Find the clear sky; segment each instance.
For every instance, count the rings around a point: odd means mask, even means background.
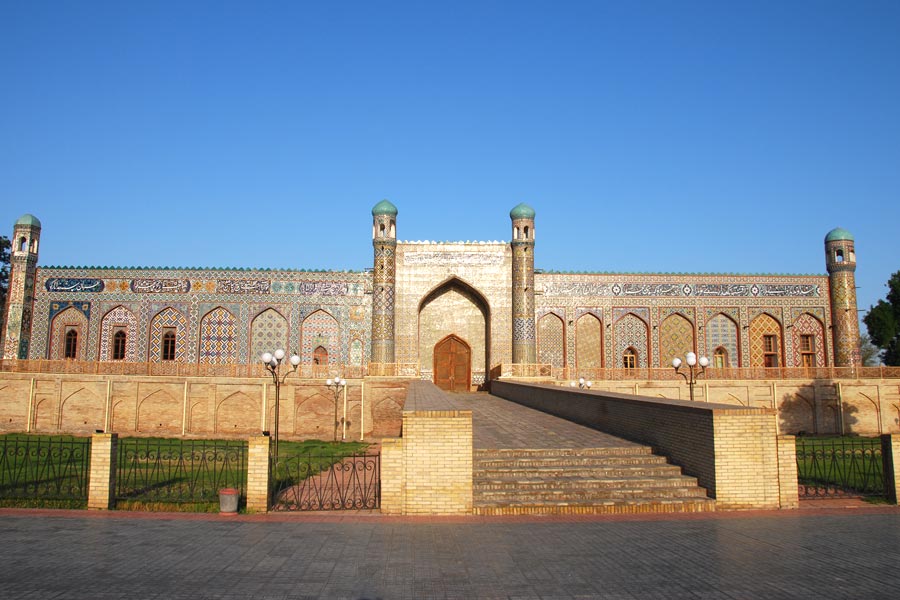
[[[397,205],[400,240],[509,240],[509,209],[523,201],[536,209],[536,266],[550,270],[824,273],[823,237],[836,225],[849,229],[857,238],[859,305],[862,311],[886,294],[886,280],[900,265],[900,1],[740,1],[342,2],[66,2],[1,0],[0,5],[0,231],[9,236],[19,215],[33,212],[43,223],[40,265],[183,266],[361,269],[372,264],[370,207],[385,197]]]

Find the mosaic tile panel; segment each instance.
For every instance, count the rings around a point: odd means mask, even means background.
[[[576,324],[576,364],[578,369],[585,369],[602,368],[603,364],[602,357],[603,350],[602,337],[602,322],[594,315],[588,312],[577,319]]]
[[[124,328],[126,336],[126,347],[124,360],[128,362],[135,362],[139,361],[137,351],[138,329],[138,321],[136,315],[125,307],[120,305],[107,312],[101,322],[101,329],[99,355],[99,361],[113,360],[113,332],[118,328]]]
[[[637,367],[644,368],[648,367],[647,360],[649,355],[648,350],[648,331],[647,324],[640,318],[632,313],[627,313],[615,323],[615,368],[621,368],[623,364],[622,359],[625,351],[630,347],[638,353]]]
[[[558,316],[552,313],[548,313],[538,321],[538,339],[537,341],[539,362],[543,364],[550,364],[554,367],[560,367],[564,366],[564,323]]]
[[[803,335],[814,335],[815,366],[827,366],[826,360],[824,330],[822,323],[812,315],[808,313],[804,313],[794,321],[791,335],[793,339],[793,347],[794,351],[793,355],[794,365],[799,367],[802,366],[801,343]]]
[[[340,357],[340,329],[337,321],[328,313],[322,310],[317,310],[302,321],[301,330],[301,354],[302,364],[312,364],[315,349],[320,346],[326,349],[331,362],[337,362]]]
[[[673,314],[665,319],[659,327],[659,367],[670,366],[673,358],[684,358],[687,353],[694,350],[694,333],[692,323],[681,314]]]
[[[58,313],[53,319],[51,327],[50,344],[50,358],[60,360],[65,358],[65,336],[67,328],[75,326],[78,330],[77,346],[78,344],[77,357],[81,358],[85,356],[85,350],[88,337],[88,320],[83,311],[71,305]]]
[[[707,321],[706,328],[706,336],[707,344],[706,355],[712,362],[716,349],[720,347],[724,348],[726,355],[725,367],[735,367],[739,366],[739,357],[738,330],[736,322],[724,314],[720,313]]]
[[[153,319],[150,326],[149,349],[148,362],[160,362],[162,358],[163,335],[166,328],[175,328],[175,362],[184,362],[186,353],[188,321],[184,314],[172,307],[167,307],[158,313]]]
[[[251,327],[250,362],[257,362],[263,353],[272,351],[281,348],[290,354],[291,350],[288,346],[288,322],[279,312],[270,308],[260,313],[252,320]]]
[[[350,344],[350,354],[349,364],[352,366],[361,366],[363,359],[363,347],[362,342],[358,339],[353,339]]]
[[[749,333],[750,345],[751,367],[764,367],[764,336],[769,335],[776,335],[776,343],[779,359],[779,366],[783,364],[781,342],[782,338],[780,325],[776,319],[766,313],[760,313],[750,324],[750,335]]]
[[[207,313],[202,319],[200,326],[199,363],[228,364],[237,362],[237,333],[236,320],[233,314],[224,308],[219,307]]]

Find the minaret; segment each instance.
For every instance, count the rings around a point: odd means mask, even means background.
[[[534,299],[534,225],[535,211],[529,206],[521,202],[509,212],[512,223],[512,345],[512,363],[517,364],[536,364],[535,304]]]
[[[395,362],[394,327],[394,319],[396,247],[396,224],[397,208],[387,200],[383,200],[372,208],[374,261],[371,348],[371,363],[391,364]]]
[[[4,359],[27,359],[30,339],[32,315],[41,224],[37,218],[27,213],[15,222],[10,252],[10,268],[5,325],[2,335]]]
[[[840,367],[861,366],[859,347],[859,330],[855,280],[856,258],[854,247],[854,238],[850,232],[839,227],[829,232],[825,239],[826,267],[829,275],[831,314],[835,366]]]

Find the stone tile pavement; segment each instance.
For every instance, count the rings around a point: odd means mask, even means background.
[[[390,518],[377,515],[275,515],[238,517],[0,510],[0,598],[56,600],[71,599],[301,599],[324,598],[371,599],[478,598],[535,599],[748,599],[897,598],[900,594],[900,514],[895,506],[853,510],[795,511],[617,518]]]

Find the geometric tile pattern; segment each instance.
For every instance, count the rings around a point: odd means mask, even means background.
[[[543,316],[538,322],[538,346],[539,362],[542,364],[549,364],[554,367],[561,367],[565,365],[564,356],[564,324],[562,319],[556,315],[551,313]]]
[[[581,316],[576,322],[576,364],[578,369],[602,368],[602,322],[594,315],[589,313]]]
[[[659,328],[659,364],[661,368],[672,364],[672,359],[677,357],[683,359],[690,352],[694,350],[694,332],[692,323],[681,314],[672,314],[663,321]]]
[[[125,343],[125,355],[123,360],[127,362],[138,362],[137,350],[138,322],[136,315],[125,307],[120,305],[107,312],[102,320],[99,353],[99,361],[113,360],[113,331],[121,329],[126,333]]]
[[[58,360],[65,358],[65,337],[67,328],[72,327],[77,330],[77,348],[76,355],[80,360],[85,354],[85,348],[87,340],[87,330],[88,321],[83,311],[75,307],[69,307],[58,313],[53,319],[51,327],[51,335],[50,358]]]
[[[357,337],[350,342],[349,364],[352,366],[361,366],[363,358],[363,348],[362,343]]]
[[[288,326],[287,321],[276,309],[268,308],[255,317],[251,324],[251,337],[249,363],[258,362],[261,355],[266,352],[273,352],[278,349],[282,349],[290,355],[291,351],[287,348],[288,336]]]
[[[229,364],[237,362],[237,341],[236,320],[233,314],[224,308],[219,307],[207,313],[201,320],[200,326],[199,363],[220,364]]]
[[[615,345],[616,367],[621,368],[623,364],[623,357],[627,348],[633,348],[637,355],[637,368],[646,368],[648,356],[648,331],[647,324],[633,313],[628,313],[617,321],[615,327]]]
[[[778,355],[778,367],[783,364],[781,353],[781,328],[779,323],[773,317],[766,313],[760,313],[750,324],[750,350],[751,356],[750,367],[765,367],[765,350],[764,337],[768,335],[775,335],[775,349]]]
[[[821,367],[826,365],[826,358],[824,339],[824,329],[822,323],[815,317],[808,313],[804,313],[794,321],[791,335],[793,340],[794,354],[794,366],[801,367],[802,363],[801,347],[802,335],[814,335],[815,365]]]
[[[726,354],[723,367],[737,367],[739,359],[738,348],[738,329],[736,323],[726,315],[720,313],[706,322],[706,337],[707,345],[706,356],[710,358],[711,362],[717,348],[723,348]]]
[[[172,307],[167,307],[158,313],[151,322],[150,329],[148,362],[162,362],[163,342],[163,336],[166,328],[175,328],[175,362],[185,362],[187,331],[188,322],[184,314]]]
[[[313,364],[315,350],[320,347],[325,349],[332,362],[341,362],[340,331],[337,320],[324,310],[317,310],[302,321],[301,333],[301,350],[300,355],[302,364]]]

